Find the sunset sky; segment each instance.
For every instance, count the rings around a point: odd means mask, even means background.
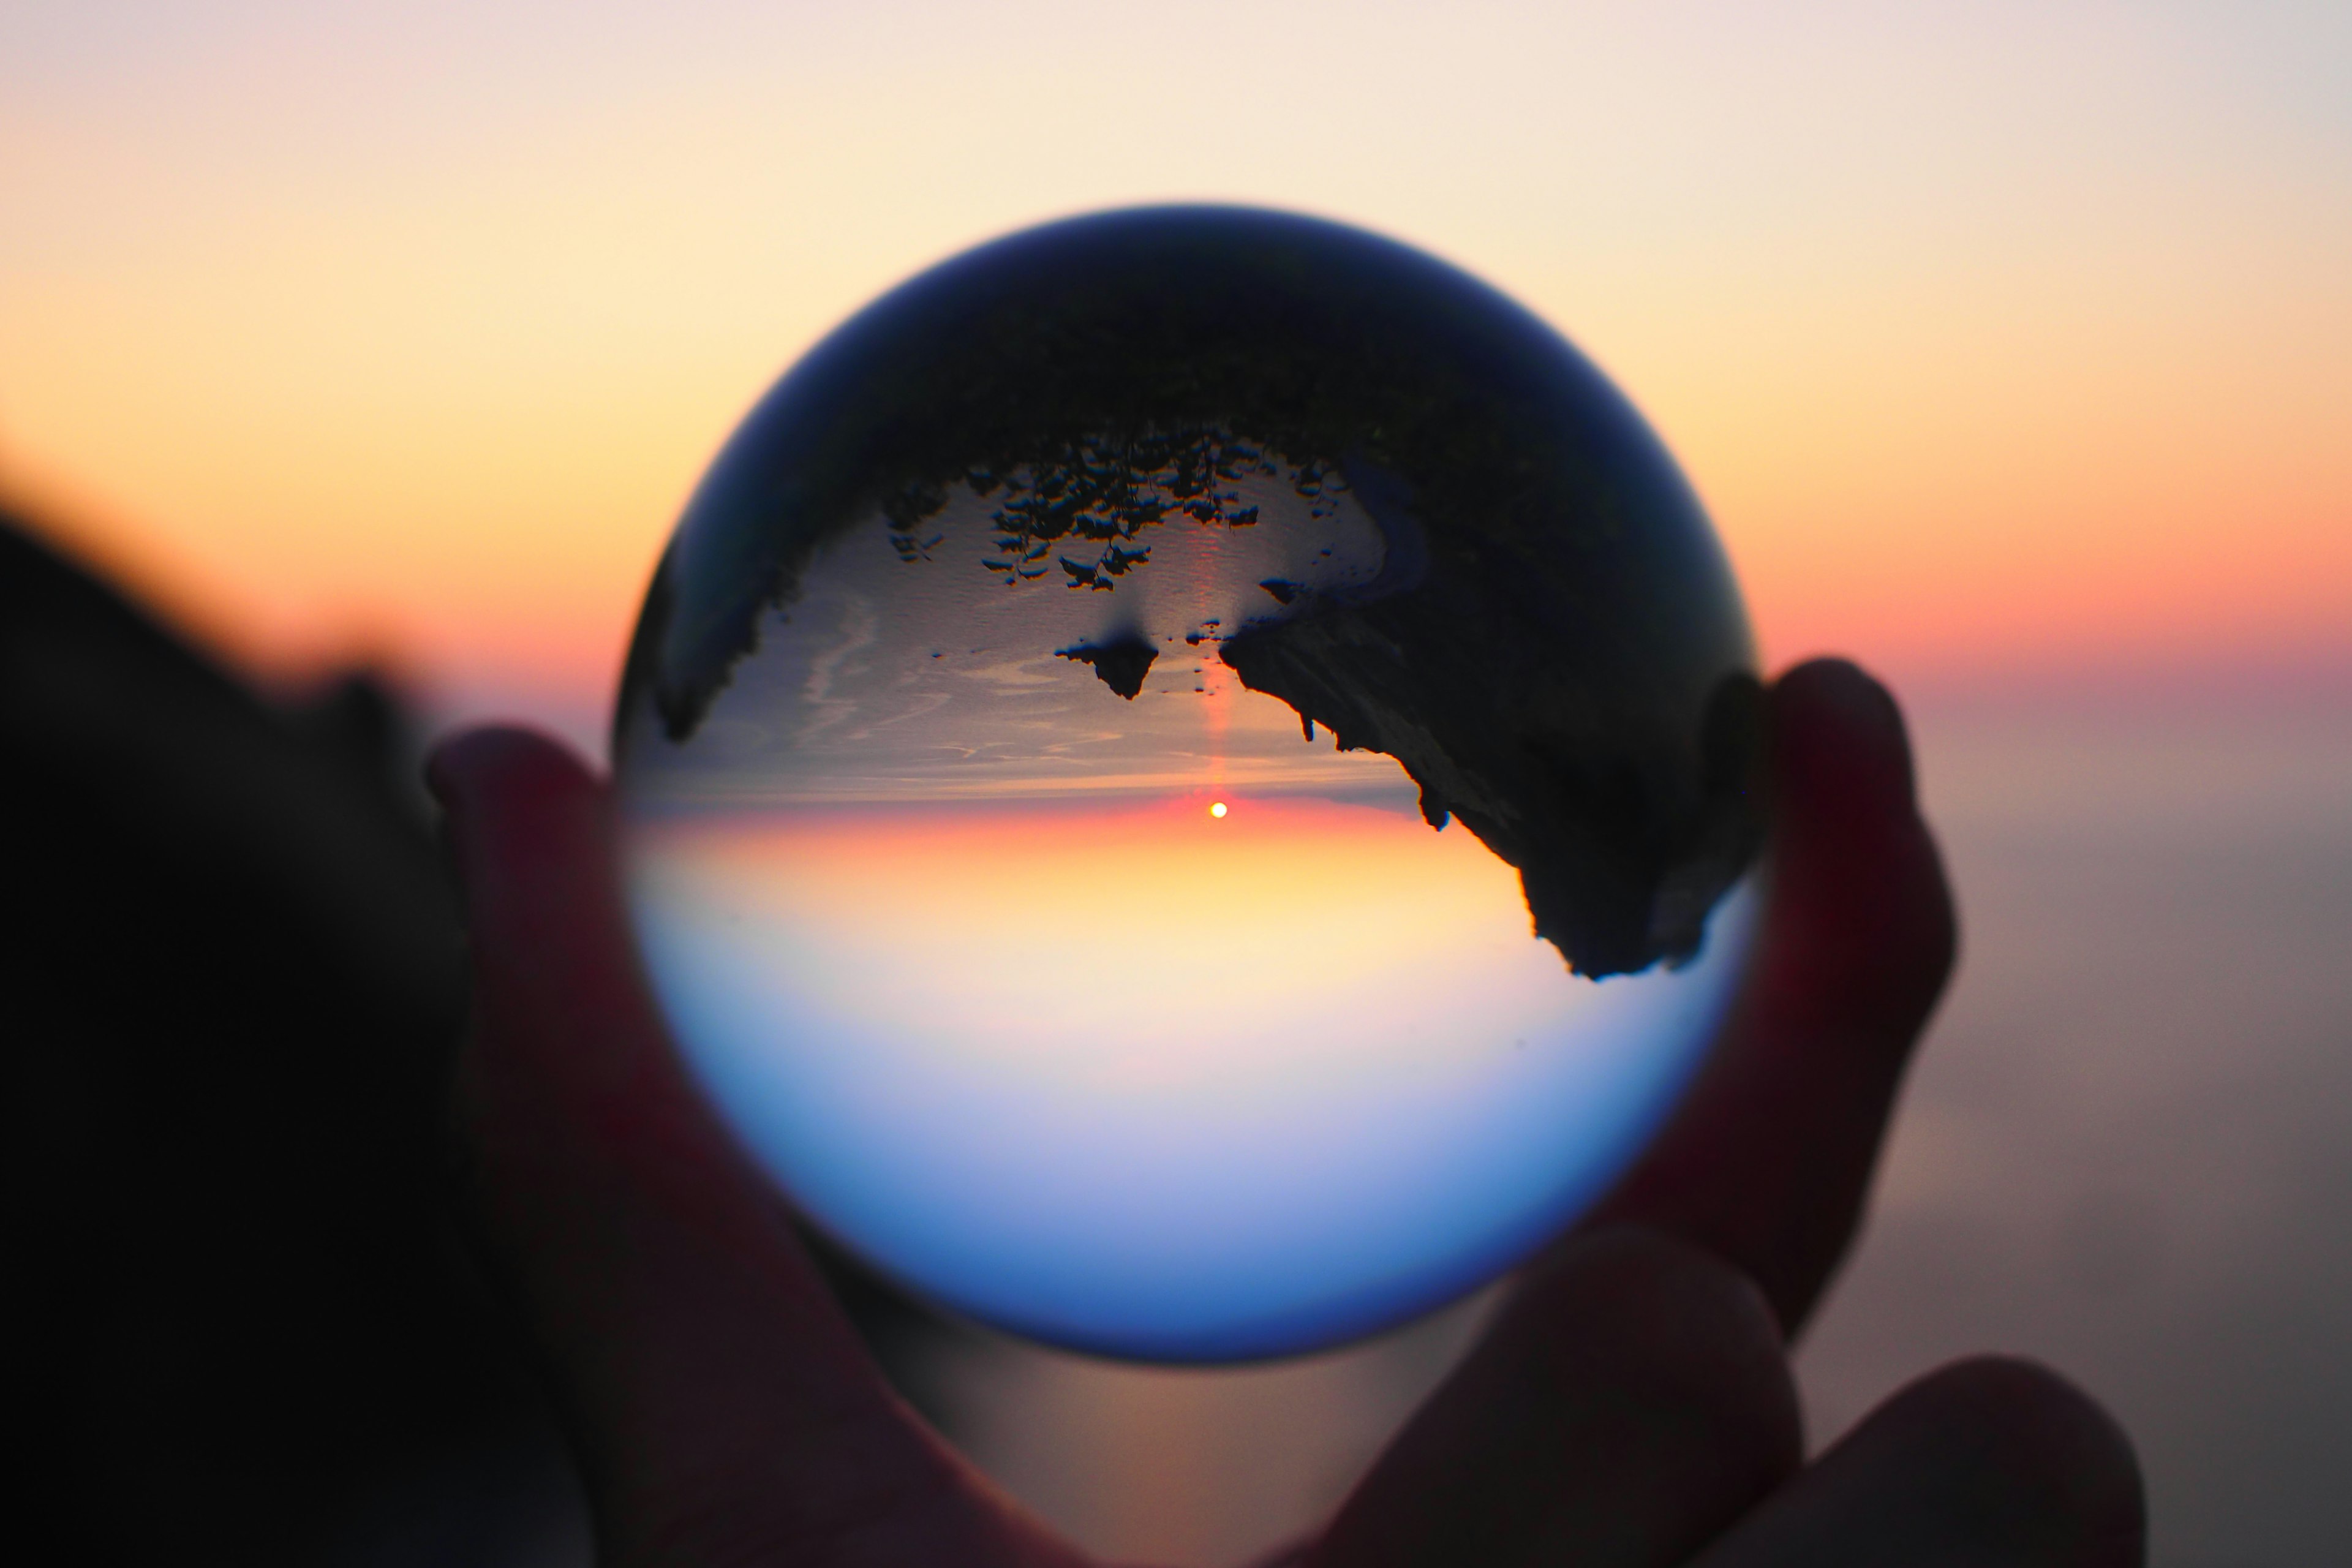
[[[1466,266],[1531,304],[1605,366],[1663,432],[1724,530],[1775,660],[1834,646],[1923,684],[2231,669],[2352,670],[2352,12],[2340,5],[1638,6],[1034,4],[293,4],[291,0],[16,0],[0,26],[0,485],[224,648],[281,675],[353,657],[385,659],[445,706],[593,713],[605,700],[652,561],[700,468],[765,384],[841,317],[895,281],[971,243],[1045,217],[1144,200],[1229,199],[1293,207],[1381,229]]]
[[[739,417],[789,363],[861,303],[959,249],[1031,223],[1109,205],[1186,199],[1261,203],[1365,225],[1467,267],[1551,320],[1616,379],[1675,451],[1727,541],[1769,661],[1838,648],[1887,672],[1920,718],[1921,784],[1962,898],[1963,973],[1906,1089],[1864,1248],[1803,1353],[1809,1428],[1828,1437],[1926,1365],[1995,1346],[2064,1367],[2119,1414],[2147,1461],[2158,1566],[2332,1561],[2352,1531],[2352,1279],[2344,1219],[2352,1200],[2352,5],[2344,0],[1638,3],[1026,0],[0,0],[0,494],[247,668],[294,685],[354,658],[385,664],[445,722],[493,713],[533,716],[597,746],[637,602],[688,490]],[[1379,1441],[1452,1354],[1444,1343],[1265,1373],[1257,1392],[1010,1353],[963,1372],[982,1463],[1049,1515],[1130,1560],[1238,1561],[1327,1510]],[[2011,700],[2044,689],[2154,697],[2104,734],[2076,709]],[[2321,692],[2333,718],[2257,711],[2264,689]],[[1230,847],[1255,829],[1254,796],[1223,782]],[[2227,698],[2176,726],[2185,677]],[[1400,896],[1471,885],[1433,860]],[[723,932],[675,951],[731,963]]]

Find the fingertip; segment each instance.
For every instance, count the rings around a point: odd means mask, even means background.
[[[1914,755],[1903,713],[1885,685],[1843,658],[1816,658],[1790,668],[1772,690],[1776,867],[1784,926],[1801,929],[1816,959],[1841,951],[1868,972],[1840,976],[1811,972],[1804,976],[1818,995],[1896,994],[1905,999],[1899,1013],[1925,1012],[1948,979],[1957,954],[1958,921],[1934,837],[1917,809]]]
[[[1711,1408],[1716,1422],[1738,1421],[1746,1429],[1738,1447],[1754,1456],[1765,1474],[1793,1469],[1802,1455],[1801,1415],[1778,1316],[1758,1282],[1715,1252],[1647,1226],[1617,1225],[1579,1236],[1523,1277],[1507,1316],[1552,1357],[1564,1359],[1564,1384],[1587,1383],[1594,1373],[1571,1367],[1596,1351],[1620,1360],[1634,1347],[1646,1347],[1656,1384],[1648,1395],[1663,1403],[1684,1401]]]
[[[1820,657],[1790,668],[1773,684],[1771,707],[1777,763],[1800,807],[1832,800],[1841,808],[1873,807],[1886,815],[1908,815],[1916,811],[1916,776],[1907,727],[1889,689],[1858,666],[1843,658]]]
[[[2134,1568],[2145,1560],[2145,1497],[2137,1460],[2122,1429],[2098,1404],[2059,1374],[2029,1361],[1988,1356],[1957,1363],[1916,1381],[1886,1401],[1702,1559],[1705,1563],[1828,1568],[1895,1562],[1997,1562],[2033,1568]]]
[[[587,859],[581,852],[581,840],[596,835],[604,785],[583,759],[557,741],[524,728],[493,727],[466,731],[435,747],[425,766],[425,784],[443,809],[443,838],[454,869],[478,922],[485,912],[482,901],[510,883],[523,885],[550,877],[569,879]]]
[[[467,1093],[480,1091],[487,1073],[530,1085],[523,1098],[553,1103],[571,1091],[615,1079],[628,1082],[662,1068],[662,1030],[642,983],[627,931],[604,784],[574,752],[544,735],[514,726],[469,731],[437,746],[427,762],[426,779],[445,807],[442,839],[464,901],[472,982],[473,1026],[464,1058]]]
[[[445,739],[432,748],[424,765],[427,789],[446,811],[455,813],[505,795],[543,795],[554,792],[594,787],[594,777],[587,763],[564,743],[522,726],[478,727]]]
[[[1988,1516],[2005,1513],[2019,1543],[2064,1549],[2070,1561],[2085,1547],[2089,1562],[2136,1563],[2139,1559],[2146,1518],[2144,1482],[2135,1449],[2120,1424],[2095,1399],[2061,1374],[2035,1361],[1985,1354],[1955,1363],[1910,1385],[1889,1407],[1916,1425],[1937,1426],[1937,1441],[1958,1453],[1955,1464],[1974,1468],[1977,1486],[2010,1500],[2007,1510],[1989,1510]]]
[[[1654,1320],[1661,1303],[1682,1303],[1675,1310],[1706,1317],[1724,1332],[1706,1337],[1766,1344],[1779,1351],[1778,1323],[1751,1279],[1716,1254],[1663,1230],[1637,1224],[1619,1224],[1576,1235],[1570,1244],[1549,1253],[1521,1276],[1513,1312],[1554,1296],[1587,1302],[1597,1299],[1630,1319]],[[1595,1279],[1607,1281],[1606,1290],[1595,1290]]]
[[[1843,707],[1883,722],[1896,719],[1894,700],[1885,686],[1856,662],[1842,656],[1816,656],[1790,666],[1774,683],[1789,694],[1827,707]]]
[[[1770,1310],[1751,1284],[1717,1257],[1654,1231],[1622,1226],[1576,1238],[1527,1273],[1471,1354],[1407,1426],[1338,1516],[1312,1562],[1363,1565],[1586,1560],[1680,1562],[1787,1479],[1802,1459],[1797,1396]]]
[[[1791,1332],[1801,1323],[1851,1241],[1902,1072],[1954,968],[1958,921],[1934,839],[1913,801],[1911,751],[1899,710],[1883,686],[1847,660],[1819,658],[1789,669],[1771,689],[1772,809],[1769,916],[1738,1003],[1713,1059],[1666,1131],[1603,1207],[1609,1217],[1662,1226],[1716,1250],[1758,1280]]]
[[[1773,683],[1778,700],[1791,714],[1839,725],[1858,735],[1874,734],[1882,744],[1903,744],[1903,722],[1899,708],[1886,687],[1854,662],[1841,657],[1818,657],[1793,665]]]

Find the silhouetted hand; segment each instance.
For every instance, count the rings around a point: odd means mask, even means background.
[[[2127,1443],[2098,1408],[2050,1373],[2017,1362],[1971,1361],[1914,1383],[1808,1468],[1784,1347],[1850,1243],[1903,1067],[1950,968],[1953,921],[1933,842],[1915,809],[1908,748],[1892,700],[1852,666],[1822,661],[1793,670],[1774,687],[1773,914],[1729,1034],[1674,1124],[1595,1218],[1529,1268],[1478,1346],[1394,1442],[1322,1535],[1280,1559],[1329,1568],[1416,1564],[1837,1568],[1837,1564],[2135,1564],[2142,1554],[2140,1485]],[[469,904],[475,1016],[460,1090],[483,1231],[546,1355],[593,1502],[604,1562],[614,1565],[935,1568],[1080,1563],[1084,1556],[997,1492],[894,1397],[835,1305],[783,1208],[688,1084],[640,979],[623,921],[606,788],[559,747],[511,730],[472,733],[442,749],[431,771]]]

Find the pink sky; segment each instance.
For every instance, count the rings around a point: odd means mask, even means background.
[[[1564,20],[1549,7],[997,5],[763,6],[297,6],[264,0],[103,6],[30,0],[0,26],[0,484],[237,657],[282,674],[377,657],[459,707],[498,702],[589,713],[604,701],[650,566],[698,469],[761,387],[836,320],[907,274],[987,236],[1058,214],[1142,200],[1228,198],[1301,208],[1388,231],[1475,269],[1542,311],[1615,374],[1678,454],[1730,543],[1772,658],[1843,647],[1918,683],[2195,667],[2352,668],[2352,26],[2323,8],[1857,7],[1621,6]]]

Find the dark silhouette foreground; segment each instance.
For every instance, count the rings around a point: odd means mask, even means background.
[[[356,678],[299,704],[262,700],[0,517],[0,850],[9,938],[0,948],[11,1079],[9,1413],[20,1436],[10,1534],[39,1544],[19,1561],[65,1563],[321,1561],[384,1489],[470,1447],[505,1442],[537,1408],[518,1342],[504,1330],[447,1217],[443,1100],[464,1004],[458,919],[399,715],[382,688]]]

